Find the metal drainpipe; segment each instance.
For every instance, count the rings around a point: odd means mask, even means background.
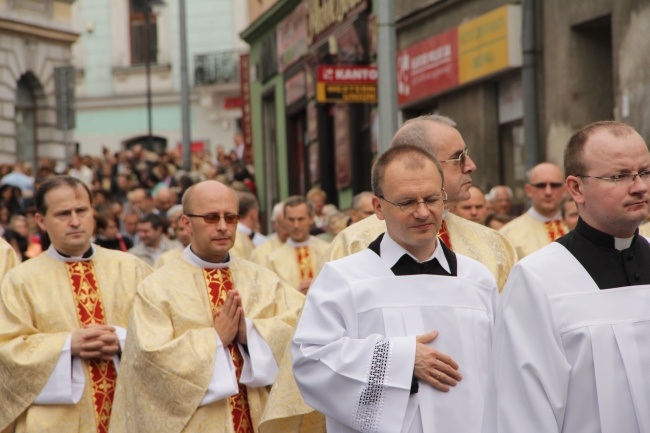
[[[524,128],[525,154],[526,170],[531,168],[540,162],[539,125],[538,101],[537,86],[537,62],[536,39],[536,23],[535,18],[536,0],[522,0],[522,44],[523,56],[522,79],[522,86],[524,101]]]

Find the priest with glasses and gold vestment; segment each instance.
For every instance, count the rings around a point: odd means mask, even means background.
[[[205,181],[190,187],[185,193],[182,200],[184,214],[180,223],[185,225],[190,235],[190,243],[183,252],[183,256],[157,270],[139,286],[131,317],[111,426],[111,432],[166,433],[212,431],[246,433],[256,432],[266,401],[269,387],[274,383],[280,359],[294,328],[304,296],[284,283],[269,270],[231,254],[239,219],[237,196],[232,189],[216,181]]]

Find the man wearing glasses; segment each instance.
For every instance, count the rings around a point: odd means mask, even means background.
[[[184,249],[183,256],[159,269],[140,285],[129,325],[129,332],[120,373],[125,378],[118,382],[111,432],[205,432],[211,426],[222,432],[253,432],[263,411],[269,386],[273,384],[278,369],[277,364],[288,342],[304,297],[281,281],[273,273],[258,265],[230,255],[239,221],[237,196],[232,189],[216,181],[206,181],[188,188],[182,200],[184,214],[181,220],[190,234],[190,245]]]
[[[493,391],[488,400],[484,433],[614,432],[639,433],[650,430],[650,376],[647,371],[650,360],[650,245],[647,239],[638,235],[638,227],[649,216],[650,154],[644,140],[633,128],[620,122],[606,121],[588,125],[572,136],[565,151],[566,186],[578,207],[580,218],[574,230],[521,261],[514,267],[507,283],[495,326]]]
[[[500,291],[504,285],[511,268],[517,260],[515,250],[504,236],[484,226],[448,212],[455,204],[470,198],[469,188],[472,184],[471,173],[476,170],[476,166],[469,155],[469,151],[461,135],[455,126],[455,122],[447,117],[438,115],[426,115],[406,121],[395,135],[390,146],[412,144],[430,152],[441,162],[444,175],[447,198],[444,205],[443,220],[439,236],[443,242],[455,252],[465,255],[479,261],[488,267],[495,277]],[[386,230],[385,223],[375,216],[371,216],[347,228],[336,237],[330,245],[329,259],[334,260],[365,249],[370,241]]]
[[[556,165],[548,162],[544,162],[537,165],[530,170],[529,181],[525,186],[525,193],[531,201],[531,206],[525,213],[511,221],[499,230],[505,236],[515,248],[520,259],[552,242],[567,233],[568,231],[562,219],[560,210],[562,202],[566,194],[562,169]]]
[[[486,390],[492,325],[498,293],[495,279],[486,267],[472,259],[453,252],[437,239],[446,197],[440,163],[428,152],[413,145],[393,146],[379,157],[372,171],[373,205],[379,219],[385,221],[386,229],[362,251],[337,261],[326,263],[311,288],[292,342],[293,369],[296,380],[306,403],[327,416],[327,430],[344,433],[362,431],[385,432],[480,432],[483,411],[483,397]]]

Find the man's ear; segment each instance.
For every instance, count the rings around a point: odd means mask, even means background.
[[[44,223],[44,217],[40,213],[36,213],[35,216],[35,220],[37,224],[42,231],[46,231],[46,227]]]
[[[578,204],[584,204],[583,186],[582,179],[576,176],[571,175],[566,178],[566,186],[567,190],[572,196],[574,201]]]
[[[385,218],[384,217],[380,199],[376,196],[373,196],[372,200],[372,204],[375,211],[375,213],[380,220],[384,220]]]

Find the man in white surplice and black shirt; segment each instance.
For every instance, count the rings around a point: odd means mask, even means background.
[[[565,151],[566,186],[577,205],[580,216],[575,229],[554,242],[521,260],[510,273],[495,325],[494,350],[494,380],[487,406],[484,433],[514,433],[526,432],[547,433],[646,433],[650,432],[650,332],[650,243],[638,233],[638,228],[648,217],[650,196],[650,154],[642,137],[631,127],[620,122],[606,121],[588,125],[571,137]]]
[[[474,260],[451,251],[436,236],[441,225],[445,196],[441,164],[427,151],[411,145],[394,146],[380,156],[372,171],[373,203],[377,216],[386,222],[387,231],[361,252],[326,264],[310,289],[292,344],[294,376],[306,403],[327,416],[327,431],[346,433],[361,431],[384,432],[456,432],[471,433],[480,431],[487,381],[493,319],[498,290],[493,276],[485,266]]]

